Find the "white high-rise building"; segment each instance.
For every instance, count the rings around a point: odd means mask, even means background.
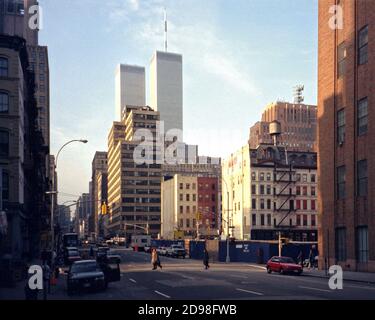
[[[145,68],[140,66],[126,65],[122,64],[117,66],[115,74],[115,94],[116,116],[118,120],[121,120],[124,109],[128,106],[146,106],[145,89]]]
[[[159,111],[161,120],[164,121],[164,128],[165,132],[171,129],[178,129],[183,130],[183,78],[182,74],[183,70],[182,61],[182,55],[173,53],[156,51],[152,57],[150,65],[150,105],[155,111]]]

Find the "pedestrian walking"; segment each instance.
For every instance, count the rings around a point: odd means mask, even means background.
[[[301,249],[298,255],[297,259],[299,262],[302,268],[304,267],[304,254],[302,249]]]
[[[157,268],[158,266],[161,270],[162,269],[161,260],[160,262],[160,257],[157,251],[155,250],[156,251],[157,259]]]
[[[312,246],[309,253],[309,269],[313,268],[314,270],[315,268],[315,251],[313,246]]]
[[[155,248],[153,248],[152,251],[151,258],[151,262],[153,267],[152,270],[158,269],[157,268],[157,264],[158,256],[157,252]]]
[[[210,267],[209,264],[209,255],[207,250],[205,247],[204,252],[204,254],[203,263],[205,267],[205,271],[206,270]]]

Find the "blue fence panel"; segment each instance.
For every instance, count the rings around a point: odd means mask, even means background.
[[[190,258],[195,259],[203,260],[204,253],[205,243],[204,241],[190,241],[189,246],[189,250]]]

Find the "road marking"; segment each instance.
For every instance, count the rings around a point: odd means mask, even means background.
[[[312,290],[324,292],[332,292],[332,291],[324,289],[315,288],[311,287],[299,286],[299,288]]]
[[[134,283],[137,283],[134,279],[130,278],[129,279],[130,281]]]
[[[156,290],[154,292],[157,294],[169,299],[171,298],[171,297]]]
[[[235,289],[238,291],[240,291],[256,295],[261,296],[265,295],[264,294],[257,292],[243,289],[237,288]]]

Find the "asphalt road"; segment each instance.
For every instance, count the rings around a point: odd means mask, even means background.
[[[116,252],[122,256],[121,271],[121,282],[111,283],[106,291],[94,293],[85,293],[68,296],[66,292],[65,275],[60,277],[58,286],[54,288],[50,299],[69,299],[73,300],[108,299],[120,300],[124,299],[145,300],[192,299],[197,300],[206,299],[211,300],[274,299],[298,300],[311,299],[375,299],[375,285],[371,285],[352,282],[344,282],[343,290],[329,290],[327,279],[305,276],[269,274],[261,267],[249,265],[245,263],[239,264],[211,264],[210,270],[204,270],[202,261],[161,257],[162,270],[151,270],[150,255],[142,252],[133,252],[127,249],[120,249]]]

